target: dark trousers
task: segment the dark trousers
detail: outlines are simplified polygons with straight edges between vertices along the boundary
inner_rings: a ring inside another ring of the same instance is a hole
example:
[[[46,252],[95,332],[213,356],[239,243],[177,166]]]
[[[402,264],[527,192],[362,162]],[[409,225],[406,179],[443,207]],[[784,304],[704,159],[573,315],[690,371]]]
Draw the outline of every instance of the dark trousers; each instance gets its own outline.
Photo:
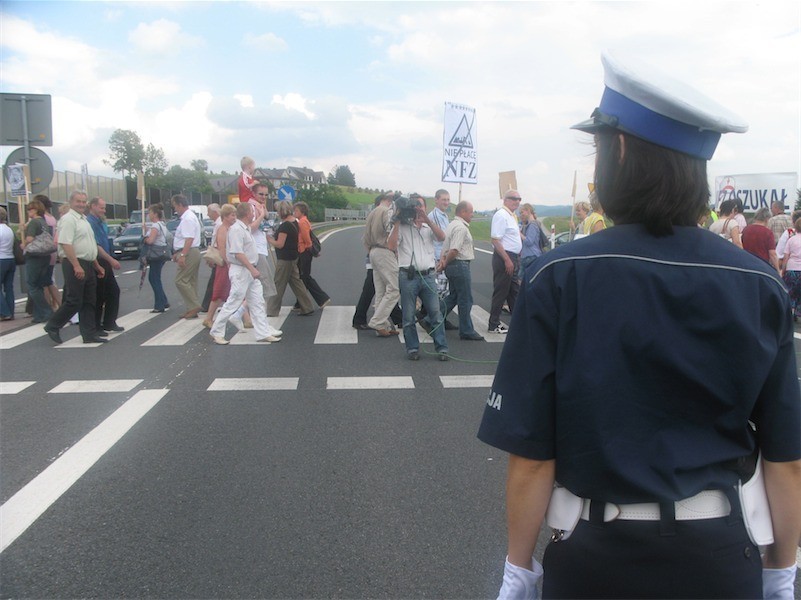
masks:
[[[33,322],[40,323],[45,322],[52,316],[53,312],[44,294],[44,289],[53,283],[49,274],[50,260],[50,255],[42,256],[29,256],[26,257],[25,270],[26,280],[28,287],[28,293],[33,305]]]
[[[300,277],[310,294],[318,306],[331,299],[321,288],[311,275],[312,258],[311,249],[299,254],[298,261],[298,266]],[[297,301],[295,306],[299,307]]]
[[[352,322],[353,326],[362,325],[366,325],[368,321],[367,314],[375,295],[375,289],[372,269],[367,269],[362,291],[356,307]],[[390,315],[391,321],[397,326],[402,326],[402,312],[397,303]]]
[[[98,257],[98,262],[105,271],[105,277],[97,279],[97,292],[95,312],[95,322],[99,328],[109,329],[117,325],[116,321],[119,313],[119,309],[120,289],[117,282],[110,264],[102,258]]]
[[[207,312],[209,308],[212,297],[213,291],[213,286],[215,278],[216,272],[216,265],[211,266],[211,274],[207,284],[203,299],[201,303],[201,308],[203,312]]]
[[[75,275],[73,267],[69,260],[63,259],[62,266],[64,281],[64,287],[62,303],[60,307],[53,315],[47,323],[46,328],[52,330],[57,330],[63,327],[75,313],[79,313],[79,329],[84,340],[93,338],[96,334],[95,305],[97,293],[97,278],[92,262],[78,259],[80,264],[86,276],[82,279],[78,279]]]
[[[674,521],[672,531],[664,531],[659,521],[614,521],[596,524],[580,520],[570,539],[549,543],[544,556],[543,598],[762,598],[762,566],[758,547],[752,544],[741,520],[726,518]]]
[[[519,268],[519,255],[512,253],[508,254],[513,263],[513,269],[511,274],[506,273],[504,261],[498,253],[494,252],[492,256],[493,280],[493,293],[491,303],[491,307],[488,325],[489,329],[493,329],[500,324],[500,317],[504,302],[508,303],[510,311],[513,311],[515,302],[519,292],[520,283],[517,277],[517,273]]]
[[[155,260],[153,261],[149,261],[149,267],[148,280],[154,293],[154,310],[163,310],[167,308],[168,301],[161,279],[161,275],[165,260]]]
[[[461,336],[468,336],[476,334],[472,320],[471,311],[473,305],[471,272],[470,271],[470,262],[463,260],[453,260],[445,269],[445,273],[448,279],[449,287],[449,293],[444,301],[445,305],[444,318],[454,309],[457,305],[459,309],[459,332]]]
[[[16,263],[12,257],[7,259],[0,259],[0,316],[5,317],[13,317],[15,311],[14,280],[14,276],[16,269]]]

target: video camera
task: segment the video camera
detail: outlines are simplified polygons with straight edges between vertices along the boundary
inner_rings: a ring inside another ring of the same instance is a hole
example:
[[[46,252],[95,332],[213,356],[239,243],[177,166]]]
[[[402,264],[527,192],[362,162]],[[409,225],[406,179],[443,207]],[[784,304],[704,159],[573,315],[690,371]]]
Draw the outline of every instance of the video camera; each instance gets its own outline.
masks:
[[[404,224],[409,224],[415,220],[417,213],[418,202],[417,198],[408,198],[404,196],[396,196],[394,200],[395,208],[394,218]]]

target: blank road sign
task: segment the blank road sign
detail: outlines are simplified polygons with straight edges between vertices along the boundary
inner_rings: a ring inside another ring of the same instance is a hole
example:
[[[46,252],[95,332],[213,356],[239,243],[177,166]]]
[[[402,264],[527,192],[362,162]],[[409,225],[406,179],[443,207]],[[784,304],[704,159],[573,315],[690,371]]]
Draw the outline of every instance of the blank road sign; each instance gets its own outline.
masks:
[[[34,146],[53,146],[52,128],[51,96],[42,94],[17,94],[1,93],[0,98],[0,145],[24,145],[23,124],[23,115],[22,108],[24,103],[26,109],[28,134],[28,144]]]

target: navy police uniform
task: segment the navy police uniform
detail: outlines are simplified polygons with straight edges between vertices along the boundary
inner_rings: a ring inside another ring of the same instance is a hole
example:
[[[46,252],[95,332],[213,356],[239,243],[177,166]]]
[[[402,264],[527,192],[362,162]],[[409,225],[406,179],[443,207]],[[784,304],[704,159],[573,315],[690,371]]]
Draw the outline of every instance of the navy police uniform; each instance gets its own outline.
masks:
[[[619,225],[547,252],[528,267],[478,433],[480,440],[515,455],[534,460],[554,461],[556,482],[583,500],[583,515],[567,540],[557,538],[545,549],[543,595],[547,597],[762,597],[760,557],[744,526],[735,489],[739,465],[759,448],[766,460],[780,462],[801,458],[801,396],[797,377],[790,300],[779,275],[765,263],[701,227],[673,227],[673,235],[653,236],[640,224]],[[607,53],[604,57],[606,92],[590,123],[577,128],[592,132],[592,123],[613,128],[707,161],[723,131],[743,131],[748,128],[707,100],[679,101],[659,78],[646,82]],[[726,510],[684,520],[682,501],[721,496]],[[517,583],[528,578],[531,591],[535,575],[507,562],[501,597],[524,597]],[[630,505],[656,506],[656,517],[638,518]],[[626,519],[605,516],[608,505],[628,512]]]

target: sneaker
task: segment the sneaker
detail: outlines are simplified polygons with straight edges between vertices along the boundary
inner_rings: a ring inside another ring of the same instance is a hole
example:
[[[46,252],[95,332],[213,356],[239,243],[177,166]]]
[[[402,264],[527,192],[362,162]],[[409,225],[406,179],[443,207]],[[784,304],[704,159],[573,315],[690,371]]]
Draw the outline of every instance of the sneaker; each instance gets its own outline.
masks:
[[[211,336],[215,344],[222,345],[228,345],[230,341],[226,340],[223,336],[213,336],[214,335]]]
[[[419,352],[417,351],[412,351],[407,354],[408,361],[409,360],[414,361],[418,361],[420,357],[419,356]]]
[[[260,339],[257,340],[257,342],[262,343],[273,343],[280,342],[282,338],[276,336],[268,335],[267,337]]]
[[[278,329],[273,329],[269,331],[268,335],[276,337],[281,337],[283,333],[283,331]]]
[[[501,323],[499,325],[494,328],[490,328],[487,330],[491,333],[501,334],[505,334],[509,331],[508,327],[505,324]]]

